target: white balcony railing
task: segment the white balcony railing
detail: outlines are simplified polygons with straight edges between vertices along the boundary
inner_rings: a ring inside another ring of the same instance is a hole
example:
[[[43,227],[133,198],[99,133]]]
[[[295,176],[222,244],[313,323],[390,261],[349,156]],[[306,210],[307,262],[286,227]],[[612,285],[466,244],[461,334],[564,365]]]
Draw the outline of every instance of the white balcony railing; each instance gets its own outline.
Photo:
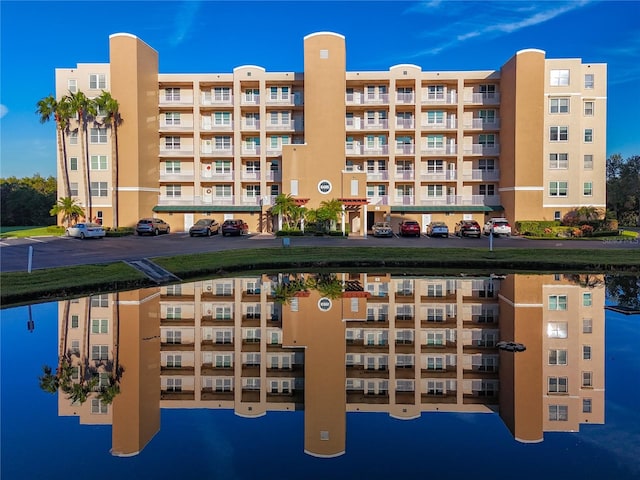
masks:
[[[259,95],[255,95],[249,96],[243,95],[241,98],[241,105],[260,105],[260,97]]]
[[[388,197],[387,195],[383,195],[381,196],[367,196],[367,199],[370,205],[388,205]]]
[[[260,171],[247,171],[243,170],[241,174],[241,179],[244,180],[257,180],[259,181],[261,177]]]
[[[498,155],[500,151],[499,144],[474,144],[472,145],[464,145],[464,155]]]
[[[428,155],[455,155],[457,152],[457,144],[447,144],[449,145],[434,146],[422,145],[421,149],[421,153]]]
[[[415,123],[413,118],[410,119],[398,118],[396,120],[396,129],[414,129],[415,127]]]
[[[389,94],[369,94],[361,92],[355,92],[353,93],[347,93],[345,97],[346,103],[350,105],[375,104],[389,104]]]
[[[457,103],[457,92],[447,92],[449,93],[435,94],[424,94],[422,97],[422,104],[427,104],[436,105],[441,104],[448,105]]]
[[[233,156],[233,147],[219,148],[203,146],[200,151],[201,155],[206,156]]]
[[[455,118],[447,118],[440,122],[434,122],[424,121],[420,124],[423,130],[440,130],[457,129],[457,122]]]
[[[469,171],[462,171],[462,179],[466,181],[471,181],[475,180],[480,181],[498,181],[500,177],[500,172],[496,169],[492,170],[478,169],[474,169]]]
[[[483,130],[498,130],[500,126],[500,120],[495,118],[490,120],[485,119],[481,118],[474,118],[470,119],[466,119],[464,122],[464,129]]]
[[[219,181],[234,181],[234,171],[220,172],[216,172],[210,165],[206,165],[201,172],[200,179],[216,182]]]
[[[165,92],[161,90],[159,93],[159,105],[162,106],[190,105],[193,105],[194,101],[193,95],[191,93],[187,94],[183,92],[180,93],[180,95],[167,96]]]
[[[414,205],[415,197],[412,195],[403,195],[401,196],[396,196],[394,199],[394,205]]]
[[[415,101],[415,97],[413,92],[409,93],[397,93],[396,99],[396,103],[407,104],[413,104]]]
[[[368,181],[384,181],[388,180],[388,172],[386,171],[367,171],[366,177]]]
[[[190,172],[160,172],[159,180],[162,182],[172,181],[179,182],[192,182],[194,179],[194,172],[192,171]]]
[[[215,95],[210,94],[212,93],[203,93],[201,96],[201,105],[207,106],[212,105],[224,105],[233,106],[233,95],[229,94]]]
[[[165,131],[174,132],[190,131],[193,130],[193,121],[191,120],[188,121],[182,120],[178,123],[172,122],[167,123],[165,119],[160,122],[160,129]]]
[[[395,153],[401,155],[410,155],[415,154],[415,145],[413,144],[397,144],[395,147]]]
[[[260,155],[261,149],[262,148],[258,145],[243,145],[241,150],[241,154],[244,155],[255,156]]]
[[[256,120],[255,120],[251,122],[246,122],[245,120],[242,124],[242,129],[245,130],[254,131],[258,131],[260,128],[260,121]]]
[[[266,124],[266,129],[269,130],[294,130],[294,123],[295,122],[292,121],[285,123],[270,123],[270,122]]]
[[[464,102],[469,104],[490,105],[495,105],[500,103],[500,94],[496,92],[494,93],[488,93],[470,92],[464,94]]]
[[[424,170],[420,172],[420,179],[428,181],[441,181],[456,180],[457,176],[457,170],[443,170],[432,171]]]
[[[388,145],[370,146],[364,145],[354,142],[345,142],[345,154],[350,155],[388,155]]]
[[[167,148],[164,146],[160,146],[160,155],[163,156],[175,157],[184,156],[193,156],[194,151],[192,146],[186,146],[179,148]]]
[[[395,175],[395,179],[398,180],[412,180],[416,177],[413,170],[396,170]]]

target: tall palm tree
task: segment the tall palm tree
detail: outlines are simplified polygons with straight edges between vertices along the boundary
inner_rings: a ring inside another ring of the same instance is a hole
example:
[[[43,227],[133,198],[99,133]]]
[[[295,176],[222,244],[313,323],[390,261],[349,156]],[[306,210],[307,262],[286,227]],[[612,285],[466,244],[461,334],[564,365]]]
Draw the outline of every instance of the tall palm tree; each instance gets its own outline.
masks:
[[[60,170],[63,176],[64,196],[68,198],[71,194],[65,137],[66,132],[68,128],[70,114],[68,101],[64,97],[58,102],[52,94],[36,102],[38,107],[35,114],[39,115],[41,124],[50,121],[52,117],[56,124],[57,141],[58,149],[58,157],[60,164]]]
[[[117,100],[113,98],[109,92],[104,91],[96,100],[100,112],[104,114],[104,123],[112,128],[113,134],[111,138],[112,154],[113,164],[111,169],[112,173],[112,178],[113,194],[112,198],[113,212],[113,228],[118,229],[118,215],[119,195],[118,190],[119,184],[118,127],[124,122],[119,111],[119,104]]]
[[[81,146],[81,156],[85,162],[79,162],[84,164],[83,180],[85,197],[88,210],[88,220],[92,220],[92,202],[90,188],[90,165],[88,151],[88,146],[87,127],[90,111],[90,99],[81,91],[71,92],[64,97],[69,104],[70,111],[76,116],[78,133],[78,141]]]
[[[275,199],[274,204],[271,208],[272,214],[279,215],[281,219],[285,222],[288,228],[291,228],[291,215],[293,211],[297,206],[294,197],[289,194],[279,194]]]
[[[317,212],[319,220],[323,221],[326,227],[330,227],[331,225],[336,223],[338,219],[342,212],[342,202],[336,198],[331,200],[321,202],[320,207]]]
[[[55,215],[62,214],[62,222],[67,227],[71,225],[71,221],[85,215],[84,211],[74,198],[68,196],[66,197],[61,197],[50,211],[50,215]]]

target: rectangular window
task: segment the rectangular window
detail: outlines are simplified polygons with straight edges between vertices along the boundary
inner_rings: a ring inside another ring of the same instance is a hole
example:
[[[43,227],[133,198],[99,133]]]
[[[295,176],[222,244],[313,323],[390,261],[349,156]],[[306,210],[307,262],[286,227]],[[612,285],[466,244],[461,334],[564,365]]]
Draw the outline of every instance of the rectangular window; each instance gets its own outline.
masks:
[[[548,298],[549,310],[567,310],[567,295],[550,295]]]
[[[72,145],[77,145],[78,143],[78,131],[76,130],[77,131],[73,131],[68,134],[69,138],[69,144]]]
[[[494,196],[495,194],[495,185],[491,184],[483,184],[479,185],[479,195],[484,196]]]
[[[216,174],[227,174],[231,173],[231,162],[229,161],[216,160],[214,164],[214,170]]]
[[[78,158],[76,157],[70,157],[69,160],[70,166],[70,170],[73,171],[77,171],[78,169]]]
[[[107,144],[107,128],[102,128],[98,127],[96,128],[90,128],[90,144]]]
[[[549,365],[567,365],[567,350],[557,349],[550,349],[549,352],[548,361]]]
[[[593,116],[594,114],[594,102],[592,101],[585,101],[583,107],[584,116]]]
[[[215,142],[215,149],[218,150],[227,150],[231,148],[231,137],[229,136],[217,136],[214,138]]]
[[[584,141],[585,143],[589,143],[593,142],[593,129],[589,128],[584,130]]]
[[[584,398],[582,401],[582,412],[585,413],[591,413],[592,411],[592,399],[588,398]]]
[[[549,169],[568,169],[568,153],[551,153],[549,157]]]
[[[593,187],[592,182],[584,182],[583,185],[583,195],[586,196],[592,196],[592,191]]]
[[[483,85],[479,85],[479,90],[481,94],[482,92],[483,98],[493,98],[495,97],[496,89],[496,85],[494,84],[481,84]]]
[[[168,150],[179,150],[180,148],[180,137],[174,136],[167,136],[169,137],[165,137],[165,149]]]
[[[549,136],[550,141],[568,141],[568,126],[551,126]]]
[[[165,100],[169,102],[175,102],[180,101],[180,88],[170,87],[165,89]]]
[[[551,114],[558,113],[569,113],[569,106],[570,98],[549,98],[549,110]]]
[[[79,316],[77,315],[72,315],[71,318],[71,328],[78,328],[79,324]]]
[[[568,393],[568,381],[567,377],[548,377],[548,393]]]
[[[232,195],[232,186],[230,185],[216,185],[215,188],[215,196],[218,197],[231,197]]]
[[[107,156],[105,155],[91,155],[90,160],[90,166],[91,170],[107,170]]]
[[[166,343],[171,344],[181,344],[181,331],[176,331],[169,330],[166,334]]]
[[[90,74],[89,77],[89,88],[92,89],[106,89],[106,75],[104,74]]]
[[[549,196],[558,196],[567,197],[567,182],[558,181],[556,182],[550,182],[549,187]]]
[[[214,122],[213,120],[214,125],[219,126],[227,126],[231,125],[231,113],[229,112],[215,112],[214,115]]]
[[[230,87],[215,87],[213,90],[213,94],[214,100],[219,101],[223,101],[225,102],[230,101],[231,97],[231,91]]]
[[[569,86],[569,77],[570,77],[568,69],[554,69],[550,71],[550,86]]]
[[[484,125],[485,124],[491,124],[495,123],[496,111],[492,109],[482,109],[478,111],[478,117],[482,119]]]
[[[430,149],[439,149],[444,147],[444,136],[442,135],[428,135],[427,138],[427,148]]]
[[[167,355],[167,359],[166,366],[170,368],[180,368],[182,365],[182,356],[180,355]]]
[[[584,155],[583,160],[583,166],[585,170],[592,170],[593,168],[593,155]]]
[[[443,185],[427,185],[427,196],[430,197],[442,197],[444,193],[444,189]]]
[[[428,111],[427,114],[427,124],[430,125],[440,125],[444,123],[444,111]],[[406,112],[409,113],[410,116],[410,112]]]
[[[582,333],[587,334],[591,334],[593,329],[592,325],[593,323],[591,318],[584,318],[582,321]]]
[[[494,146],[495,144],[495,135],[493,134],[480,134],[479,137],[479,144],[481,145],[490,146]]]
[[[549,405],[548,413],[549,415],[549,421],[568,421],[568,406],[564,405]]]
[[[594,87],[594,74],[585,74],[584,79],[584,88],[587,89],[593,89]]]
[[[108,295],[104,294],[104,295],[100,294],[102,295],[95,295],[91,297],[91,307],[108,307]]]
[[[92,328],[91,332],[94,334],[104,334],[108,333],[108,319],[92,319],[91,324],[91,328]]]
[[[93,345],[91,348],[91,360],[107,360],[108,358],[108,345]]]
[[[166,185],[165,190],[166,188],[166,196],[168,197],[177,198],[181,197],[181,185]]]
[[[255,198],[260,197],[260,186],[259,184],[257,185],[247,185],[246,188],[246,196],[248,197]]]
[[[181,319],[181,307],[177,306],[177,307],[172,306],[168,306],[167,309],[166,318],[169,319]]]
[[[165,164],[165,173],[170,174],[179,174],[181,170],[181,162],[179,161],[166,161]]]
[[[554,220],[556,221],[560,221],[561,219],[561,212],[559,211],[554,211]]]
[[[582,372],[582,387],[593,387],[593,377],[592,372]]]
[[[495,160],[493,159],[479,159],[478,162],[478,169],[484,171],[494,171],[495,169]]]
[[[108,412],[108,404],[104,404],[100,399],[96,398],[92,398],[91,401],[91,414],[107,414]]]
[[[168,126],[179,126],[181,123],[180,113],[178,112],[166,112],[165,115],[165,124]]]
[[[106,197],[108,194],[108,186],[107,182],[91,182],[90,187],[90,193],[92,197]]]
[[[67,83],[67,87],[68,91],[72,93],[76,93],[77,91],[77,80],[75,79],[68,79]]]
[[[547,326],[547,338],[567,338],[568,334],[568,327],[567,322],[549,322]]]
[[[181,392],[182,390],[182,379],[177,379],[169,378],[168,380],[167,378],[166,390],[169,392]]]
[[[591,360],[591,346],[587,345],[583,345],[583,349],[582,347],[583,353],[583,360]]]

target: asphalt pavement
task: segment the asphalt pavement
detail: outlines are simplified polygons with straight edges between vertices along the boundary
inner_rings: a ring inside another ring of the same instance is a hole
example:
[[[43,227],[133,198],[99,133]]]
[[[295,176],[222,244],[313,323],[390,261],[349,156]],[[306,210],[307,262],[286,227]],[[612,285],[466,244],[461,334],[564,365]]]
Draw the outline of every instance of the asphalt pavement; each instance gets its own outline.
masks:
[[[67,237],[44,237],[8,238],[0,240],[0,272],[28,271],[30,252],[32,270],[75,265],[109,263],[119,261],[134,261],[149,258],[250,248],[284,248],[282,238],[269,234],[254,234],[238,237],[224,237],[220,235],[209,237],[189,237],[188,233],[179,232],[155,237],[130,236],[83,240]],[[540,241],[518,237],[494,238],[491,246],[489,237],[473,238],[461,238],[452,236],[448,238],[412,237],[407,238],[395,236],[391,238],[381,238],[353,236],[343,238],[339,237],[318,236],[290,237],[290,246],[381,246],[446,248],[479,247],[498,249],[506,247],[513,248],[612,249],[637,248],[640,256],[640,244],[639,240],[589,240],[573,241],[560,239]]]

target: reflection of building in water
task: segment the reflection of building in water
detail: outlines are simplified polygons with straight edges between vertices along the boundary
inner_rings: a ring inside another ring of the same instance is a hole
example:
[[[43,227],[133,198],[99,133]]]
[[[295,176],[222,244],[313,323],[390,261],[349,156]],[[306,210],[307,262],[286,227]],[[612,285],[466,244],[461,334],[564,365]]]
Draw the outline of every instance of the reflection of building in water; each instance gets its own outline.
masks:
[[[118,351],[125,369],[121,395],[107,408],[92,404],[75,409],[61,396],[60,411],[80,415],[83,423],[114,423],[114,452],[137,453],[159,428],[159,408],[225,408],[245,417],[261,416],[270,410],[305,410],[305,452],[326,458],[344,453],[346,442],[346,412],[387,412],[395,418],[413,419],[428,411],[498,412],[518,441],[541,441],[544,431],[577,431],[580,424],[604,422],[604,289],[601,283],[590,287],[563,276],[510,275],[503,279],[488,277],[397,277],[386,274],[335,274],[340,293],[336,297],[318,285],[318,278],[307,274],[218,279],[163,287],[123,301],[124,296],[136,293],[119,294],[120,341],[114,341],[113,329],[101,333],[75,332],[70,324],[68,341],[87,341],[88,351]],[[108,295],[105,306],[88,309],[84,299],[77,306],[97,326],[104,317],[113,326],[116,301]],[[131,428],[138,429],[136,448],[116,448],[116,431],[127,437]],[[527,351],[515,354],[497,350],[498,340],[512,340],[526,344]]]

